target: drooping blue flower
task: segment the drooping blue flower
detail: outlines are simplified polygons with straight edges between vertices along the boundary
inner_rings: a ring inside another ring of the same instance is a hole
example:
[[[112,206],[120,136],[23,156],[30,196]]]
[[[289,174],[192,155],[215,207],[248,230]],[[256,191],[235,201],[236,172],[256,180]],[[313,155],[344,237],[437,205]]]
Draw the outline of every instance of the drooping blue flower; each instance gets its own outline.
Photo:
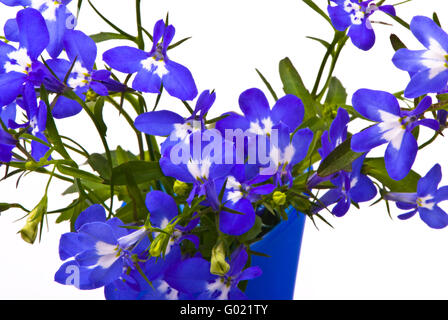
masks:
[[[28,128],[29,133],[39,139],[48,144],[48,141],[44,134],[46,128],[47,114],[47,109],[46,105],[42,100],[38,103],[34,87],[32,84],[28,83],[24,85],[22,95],[23,99],[17,101],[18,104],[22,106],[26,113],[28,121],[19,125],[12,119],[8,121],[8,126],[13,129],[22,128]],[[31,155],[35,161],[41,160],[49,149],[48,146],[35,140],[31,140]]]
[[[76,232],[65,233],[61,236],[59,248],[60,258],[65,260],[73,257],[75,259],[65,262],[55,275],[55,281],[62,284],[74,285],[80,289],[91,289],[104,286],[120,278],[124,271],[135,266],[131,255],[139,254],[141,250],[147,249],[149,245],[148,231],[145,227],[130,232],[118,218],[114,218],[106,221],[106,214],[104,208],[99,205],[93,205],[81,213],[75,223]],[[67,268],[76,270],[77,278],[73,279],[71,274]]]
[[[237,287],[240,281],[253,279],[261,275],[262,271],[259,267],[255,266],[244,269],[248,259],[248,255],[244,246],[239,246],[232,254],[230,260],[230,269],[225,276],[218,276],[210,273],[210,262],[202,258],[197,257],[186,259],[177,264],[171,266],[167,271],[165,275],[165,280],[172,288],[185,293],[197,296],[197,300],[243,300],[247,299],[246,295]]]
[[[432,99],[426,96],[415,109],[411,111],[401,110],[397,99],[390,93],[365,89],[360,89],[353,96],[353,107],[363,116],[368,119],[378,123],[353,136],[351,142],[352,149],[356,152],[367,152],[376,147],[383,144],[388,143],[385,155],[385,163],[387,171],[391,178],[395,180],[401,180],[409,173],[415,160],[418,149],[418,144],[411,131],[417,126],[420,125],[426,126],[434,130],[439,130],[439,122],[433,119],[420,119],[424,113],[432,105]]]
[[[256,135],[269,135],[274,127],[282,122],[288,129],[289,133],[293,132],[302,122],[304,115],[304,105],[300,99],[293,95],[287,95],[279,99],[275,104],[271,110],[269,103],[264,93],[260,90],[256,88],[245,90],[239,97],[239,106],[244,116],[234,113],[227,114],[228,116],[216,123],[216,128],[224,134],[226,129],[240,129],[244,131],[248,131]]]
[[[0,107],[12,103],[22,91],[24,83],[29,83],[39,87],[43,79],[45,66],[37,60],[42,52],[47,46],[49,39],[48,31],[44,20],[39,11],[30,8],[21,10],[17,14],[17,22],[19,30],[19,48],[17,49],[10,45],[0,42]]]
[[[395,15],[395,10],[393,6],[389,5],[376,6],[373,0],[369,0],[360,2],[357,0],[330,0],[337,5],[335,6],[329,5],[328,10],[333,26],[340,31],[344,31],[349,27],[348,35],[356,47],[366,51],[372,48],[375,42],[375,34],[369,18],[374,12],[379,10],[387,13],[391,15]]]
[[[102,59],[111,67],[121,72],[130,74],[137,73],[133,83],[133,88],[138,91],[154,93],[159,93],[162,85],[170,95],[182,100],[192,100],[197,96],[198,92],[193,78],[189,70],[185,67],[169,59],[167,55],[167,50],[175,34],[175,28],[171,25],[166,26],[164,20],[159,20],[155,25],[153,35],[153,47],[149,53],[132,47],[124,46],[114,48],[105,52]]]
[[[389,193],[385,195],[385,199],[393,201],[396,201],[397,207],[403,210],[412,210],[397,217],[403,220],[411,218],[418,212],[421,218],[429,227],[437,229],[445,228],[448,224],[448,214],[438,206],[439,203],[448,199],[448,186],[437,188],[442,178],[441,168],[439,164],[436,164],[424,177],[419,180],[416,193]]]
[[[94,66],[97,54],[97,48],[95,42],[81,31],[74,30],[70,30],[66,32],[63,40],[66,51],[70,61],[59,59],[54,59],[47,61],[48,66],[57,76],[60,81],[64,79],[72,66],[71,72],[67,80],[67,86],[71,88],[82,100],[86,99],[85,93],[90,89],[102,96],[107,96],[109,92],[105,81],[110,80],[111,71],[105,70],[94,70]],[[66,118],[77,114],[82,110],[82,106],[76,101],[60,96],[52,110],[54,118]]]
[[[178,208],[174,199],[169,195],[160,191],[155,190],[149,192],[146,197],[145,203],[147,208],[150,213],[150,221],[152,226],[163,230],[178,214]],[[179,224],[176,224],[165,251],[165,256],[169,255],[173,246],[178,246],[184,240],[190,240],[198,249],[199,245],[199,238],[195,235],[191,234],[191,231],[199,224],[199,218],[195,218],[190,221],[186,227]]]
[[[303,160],[306,156],[313,139],[313,132],[307,128],[298,130],[291,136],[289,128],[281,122],[281,123],[273,127],[273,129],[277,134],[271,136],[269,140],[269,165],[261,169],[260,175],[274,176],[274,185],[281,185],[288,184],[291,188],[293,184],[292,170],[294,166]]]
[[[192,202],[195,196],[206,196],[210,205],[216,210],[219,205],[218,196],[215,189],[215,180],[228,174],[236,162],[234,149],[231,143],[222,139],[218,132],[211,130],[193,132],[187,141],[181,141],[171,148],[166,150],[159,162],[163,173],[180,181],[193,184],[193,187],[187,200],[188,204]]]
[[[331,210],[334,215],[340,217],[346,214],[352,201],[357,203],[368,201],[374,198],[377,191],[373,183],[368,177],[361,173],[362,166],[366,155],[363,155],[352,163],[352,172],[347,172],[342,170],[336,173],[326,177],[319,177],[316,172],[309,180],[307,184],[310,189],[324,181],[330,181],[334,184],[336,188],[330,190],[321,197],[314,210],[316,212],[335,203],[337,205]],[[329,131],[325,131],[322,136],[321,141],[322,146],[318,151],[324,160],[333,150],[347,139],[347,126],[350,120],[348,113],[345,109],[339,107],[337,115],[332,124]]]
[[[226,182],[222,202],[225,207],[237,211],[244,214],[238,214],[227,212],[224,208],[219,214],[219,224],[220,230],[224,233],[232,235],[242,235],[251,229],[255,222],[256,214],[252,203],[260,199],[262,195],[270,194],[275,189],[274,185],[270,183],[259,185],[272,177],[259,175],[259,167],[248,165],[237,165],[232,170],[228,176],[221,178],[216,181],[216,189],[218,193]]]
[[[3,130],[3,127],[0,127],[0,162],[4,162],[7,163],[11,161],[12,157],[12,150],[16,147],[17,142],[10,133]],[[0,117],[6,128],[11,121],[15,121],[16,117],[16,104],[12,103],[8,105],[0,108]]]
[[[45,20],[49,35],[49,44],[45,47],[52,58],[57,58],[63,49],[63,38],[67,30],[75,29],[76,19],[73,14],[71,14],[67,7],[71,0],[1,0],[0,2],[9,6],[18,6],[34,8],[40,12]],[[11,19],[6,22],[4,29],[5,37],[10,41],[17,42],[20,40],[18,23],[16,19]]]
[[[417,16],[412,19],[410,26],[411,30],[414,35],[423,45],[426,48],[422,50],[411,50],[404,48],[397,51],[393,58],[393,62],[397,68],[410,72],[411,80],[404,92],[405,96],[409,98],[415,98],[430,93],[439,93],[445,90],[448,84],[448,34],[444,31],[431,19],[423,16]]]

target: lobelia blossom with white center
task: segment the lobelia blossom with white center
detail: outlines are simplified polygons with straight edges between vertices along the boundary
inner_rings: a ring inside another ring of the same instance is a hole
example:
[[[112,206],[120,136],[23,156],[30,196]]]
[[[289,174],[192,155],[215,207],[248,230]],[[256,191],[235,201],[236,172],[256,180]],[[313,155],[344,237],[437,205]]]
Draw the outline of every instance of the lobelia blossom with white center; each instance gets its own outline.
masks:
[[[439,130],[439,124],[437,120],[431,119],[421,119],[425,112],[432,104],[432,99],[426,96],[415,109],[411,111],[401,110],[397,99],[390,93],[365,89],[360,89],[353,96],[352,102],[355,110],[368,119],[378,123],[353,136],[351,140],[351,148],[356,152],[367,152],[376,147],[383,144],[388,143],[384,159],[387,171],[391,178],[397,180],[403,179],[410,171],[415,160],[418,149],[418,145],[415,138],[412,134],[412,130],[416,127],[420,125],[426,126],[434,130]]]
[[[366,51],[372,48],[375,42],[375,35],[369,17],[375,12],[379,10],[391,15],[395,16],[395,8],[391,5],[385,5],[377,6],[370,0],[360,2],[357,0],[331,0],[332,4],[336,4],[336,6],[330,5],[327,7],[332,24],[337,30],[342,31],[349,29],[347,34],[350,38],[355,46]]]
[[[398,69],[408,71],[411,77],[410,81],[404,92],[405,96],[409,98],[415,98],[430,93],[439,93],[444,92],[448,84],[448,34],[444,31],[431,19],[423,16],[417,16],[412,19],[410,26],[411,30],[414,35],[423,45],[426,48],[422,50],[411,50],[404,48],[397,51],[393,58],[393,62]]]
[[[57,58],[63,49],[63,38],[67,30],[72,30],[76,25],[76,19],[74,15],[70,13],[67,6],[72,0],[18,0],[16,1],[0,0],[0,2],[10,6],[20,6],[35,9],[39,11],[44,19],[49,33],[49,41],[45,48],[52,58]],[[6,39],[10,41],[17,42],[20,40],[17,19],[11,19],[6,22],[4,30]]]
[[[167,55],[167,51],[175,33],[175,28],[171,25],[166,26],[164,20],[159,20],[154,27],[153,40],[153,46],[149,53],[142,50],[126,46],[116,47],[105,52],[103,56],[103,60],[114,69],[129,74],[137,73],[132,85],[134,89],[142,92],[159,93],[162,85],[170,95],[182,100],[192,100],[197,96],[198,92],[193,78],[189,70],[185,67],[169,59]]]
[[[398,216],[399,219],[404,220],[411,218],[418,212],[422,220],[431,228],[440,229],[446,227],[448,224],[448,216],[438,205],[440,202],[448,200],[448,186],[438,188],[442,176],[440,164],[436,164],[424,177],[419,180],[417,187],[417,192],[413,193],[389,193],[385,195],[385,199],[395,201],[399,209],[408,210],[408,212]]]

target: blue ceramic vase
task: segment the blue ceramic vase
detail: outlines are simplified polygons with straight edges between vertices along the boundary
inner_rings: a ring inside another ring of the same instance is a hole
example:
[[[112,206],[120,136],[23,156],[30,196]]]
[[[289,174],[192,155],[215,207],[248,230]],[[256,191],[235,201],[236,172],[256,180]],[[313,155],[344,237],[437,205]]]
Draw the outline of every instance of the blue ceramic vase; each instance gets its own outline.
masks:
[[[245,292],[249,299],[254,300],[292,300],[294,295],[294,291],[300,251],[306,216],[291,207],[287,209],[288,219],[279,223],[259,241],[255,243],[251,246],[251,250],[269,255],[271,257],[252,256],[251,265],[258,266],[263,270],[262,276],[249,281]]]

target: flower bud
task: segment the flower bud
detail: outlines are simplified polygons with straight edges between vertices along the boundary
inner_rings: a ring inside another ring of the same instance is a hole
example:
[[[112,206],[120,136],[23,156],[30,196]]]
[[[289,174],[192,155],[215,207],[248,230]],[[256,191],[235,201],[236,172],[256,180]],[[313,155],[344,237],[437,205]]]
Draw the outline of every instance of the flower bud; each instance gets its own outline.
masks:
[[[273,195],[273,200],[276,205],[283,206],[286,202],[286,194],[282,192],[279,191],[275,191]]]
[[[165,240],[166,235],[162,233],[161,233],[152,241],[149,252],[151,256],[156,257],[160,256],[162,252],[163,244]]]
[[[98,94],[92,90],[90,88],[86,93],[86,101],[88,102],[92,102],[96,101],[96,100],[98,96]]]
[[[229,271],[230,267],[228,263],[226,262],[225,257],[225,250],[222,242],[217,243],[212,250],[211,264],[210,273],[217,275],[224,276]]]
[[[29,213],[25,226],[19,231],[23,240],[31,244],[33,244],[37,236],[39,225],[42,221],[43,217],[47,210],[47,205],[48,199],[46,195],[45,195],[36,207]]]
[[[181,181],[177,180],[174,183],[173,189],[174,193],[175,193],[180,196],[185,195],[187,192],[189,187],[188,184],[185,183]]]

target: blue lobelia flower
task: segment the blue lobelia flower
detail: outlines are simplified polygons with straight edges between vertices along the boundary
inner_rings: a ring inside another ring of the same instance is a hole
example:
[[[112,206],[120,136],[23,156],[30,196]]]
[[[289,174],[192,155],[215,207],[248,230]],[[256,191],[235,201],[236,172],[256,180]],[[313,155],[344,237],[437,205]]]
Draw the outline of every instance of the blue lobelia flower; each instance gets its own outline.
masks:
[[[12,157],[12,151],[15,147],[17,143],[17,139],[16,141],[11,134],[3,130],[3,127],[0,127],[0,162],[4,162],[6,163],[11,161]],[[0,108],[0,117],[4,125],[7,126],[11,121],[15,121],[16,117],[16,104],[12,103],[8,105]]]
[[[91,289],[104,286],[120,278],[125,270],[134,268],[133,255],[137,255],[148,248],[149,244],[148,231],[143,227],[131,233],[117,217],[106,221],[106,214],[104,208],[99,205],[92,205],[80,214],[75,223],[76,232],[65,233],[60,238],[59,253],[62,260],[73,258],[62,265],[55,275],[55,281],[59,283],[73,285],[81,289]]]
[[[367,152],[376,147],[383,144],[388,143],[385,155],[385,163],[387,171],[391,178],[395,180],[401,180],[409,173],[415,160],[418,149],[418,145],[415,138],[412,134],[412,130],[419,125],[426,126],[434,130],[439,130],[439,124],[437,120],[431,119],[420,119],[424,113],[432,105],[432,99],[426,96],[415,109],[411,111],[401,110],[397,99],[390,93],[365,89],[360,89],[353,96],[352,102],[355,109],[363,116],[368,119],[378,123],[353,136],[351,142],[352,149],[356,152]]]
[[[216,128],[224,134],[226,129],[240,129],[244,131],[248,130],[251,133],[258,135],[269,135],[274,127],[282,122],[291,134],[302,122],[304,115],[304,105],[300,99],[293,95],[287,95],[279,99],[275,104],[271,110],[268,100],[262,91],[256,88],[245,90],[239,97],[239,105],[244,117],[235,113],[228,113],[226,117],[216,123]]]
[[[10,45],[0,42],[0,107],[12,103],[21,93],[25,82],[39,87],[43,79],[45,66],[37,60],[42,52],[47,46],[49,39],[48,31],[40,12],[34,9],[29,8],[21,10],[17,14],[17,21],[19,29],[19,48],[17,49]]]
[[[316,172],[308,181],[308,187],[312,188],[321,182],[330,180],[334,184],[336,188],[330,190],[322,196],[313,211],[317,212],[330,205],[336,203],[336,206],[332,209],[332,213],[336,216],[340,217],[346,214],[352,201],[357,203],[368,201],[374,198],[377,192],[373,183],[368,177],[361,173],[362,166],[366,155],[364,155],[353,162],[351,172],[341,171],[326,177],[319,177]],[[339,107],[337,115],[330,127],[330,131],[324,131],[321,139],[322,147],[318,150],[322,159],[325,159],[333,150],[347,139],[347,125],[350,120],[348,113],[345,109]]]
[[[49,44],[45,47],[52,58],[57,58],[63,49],[63,38],[66,31],[74,28],[75,26],[76,19],[73,14],[71,14],[67,7],[71,0],[0,0],[3,3],[9,6],[20,6],[33,8],[39,10],[45,20],[47,28],[49,32]],[[5,36],[9,41],[18,42],[20,38],[19,33],[18,21],[15,19],[11,19],[6,22],[4,29]]]
[[[274,176],[274,185],[283,185],[288,183],[291,188],[293,184],[292,170],[294,165],[295,165],[302,161],[306,156],[313,139],[313,132],[308,128],[297,130],[291,138],[290,129],[281,122],[281,123],[273,127],[273,130],[278,133],[276,136],[272,135],[269,141],[269,155],[270,163],[268,167],[265,167],[260,170],[260,175],[265,175]]]
[[[156,191],[151,191],[147,194],[145,202],[147,208],[150,213],[150,221],[152,226],[160,229],[164,229],[171,223],[174,218],[178,216],[178,207],[174,199],[169,195],[163,192],[155,190]],[[199,223],[199,218],[194,218],[189,222],[187,226],[176,224],[165,251],[165,256],[171,253],[171,248],[179,245],[184,240],[190,240],[198,249],[199,245],[199,239],[197,236],[190,233]],[[157,233],[153,236],[156,237]]]
[[[195,196],[206,196],[209,203],[215,210],[219,207],[218,196],[215,189],[215,180],[225,176],[229,173],[235,163],[235,156],[234,147],[230,142],[223,140],[217,131],[210,130],[205,130],[192,133],[187,141],[181,141],[171,148],[166,150],[159,162],[162,170],[165,175],[186,183],[192,183],[193,187],[187,200],[188,204],[192,202]]]
[[[161,152],[164,153],[165,149],[181,141],[188,139],[191,133],[205,129],[204,117],[212,106],[216,98],[216,93],[205,89],[201,94],[197,100],[196,106],[191,116],[187,118],[182,117],[176,113],[167,110],[147,112],[138,116],[135,121],[135,127],[146,134],[158,136],[167,136],[171,137],[163,143]]]
[[[232,235],[242,235],[251,229],[255,222],[256,215],[252,203],[256,201],[263,195],[269,194],[273,192],[276,187],[272,184],[257,185],[268,180],[272,176],[262,176],[258,175],[258,167],[249,165],[237,165],[232,170],[228,176],[221,178],[216,181],[216,189],[219,193],[226,182],[222,202],[225,207],[245,214],[238,214],[227,212],[224,208],[219,215],[219,224],[220,230],[224,233]]]
[[[198,92],[193,78],[189,70],[185,67],[169,59],[167,55],[167,50],[175,34],[175,28],[171,25],[166,26],[164,20],[160,20],[155,24],[153,36],[153,47],[149,53],[132,47],[124,46],[114,48],[105,52],[102,59],[111,67],[121,72],[130,74],[137,73],[133,83],[133,88],[138,91],[154,93],[159,93],[162,85],[170,95],[182,100],[192,100],[197,96]]]
[[[439,93],[445,90],[448,84],[448,34],[441,29],[434,21],[429,18],[422,16],[417,16],[412,19],[410,26],[411,30],[414,35],[423,45],[426,48],[422,50],[411,50],[403,48],[397,51],[393,58],[393,62],[397,68],[410,72],[411,80],[404,92],[405,96],[411,98],[415,98],[430,93]]]
[[[232,254],[230,260],[230,269],[225,276],[217,276],[210,273],[210,262],[199,257],[186,259],[177,264],[173,264],[166,272],[165,277],[165,281],[173,288],[177,290],[191,295],[195,295],[198,300],[243,300],[247,299],[246,295],[238,288],[239,281],[254,279],[262,274],[262,270],[256,266],[244,269],[248,259],[248,255],[244,246],[239,246]]]
[[[23,92],[22,93],[23,99],[18,99],[17,102],[26,111],[27,119],[29,120],[22,124],[17,124],[13,118],[8,121],[8,126],[13,129],[22,128],[28,128],[30,134],[48,144],[48,141],[44,134],[46,128],[47,112],[46,104],[41,100],[38,104],[34,86],[28,82],[23,88]],[[41,160],[49,149],[48,146],[35,140],[31,141],[31,155],[35,161]]]
[[[412,210],[397,217],[403,220],[411,218],[418,212],[421,218],[430,228],[440,229],[446,227],[448,224],[448,215],[437,205],[443,201],[448,200],[448,186],[437,188],[442,178],[441,168],[439,164],[436,164],[424,177],[419,180],[416,193],[389,193],[385,195],[385,199],[393,201],[396,201],[397,207],[403,210]]]
[[[344,31],[349,27],[348,35],[351,39],[354,45],[360,49],[367,51],[372,48],[375,42],[375,34],[369,18],[374,12],[380,10],[391,15],[395,15],[395,10],[393,6],[389,5],[376,6],[373,2],[373,0],[359,2],[358,0],[330,0],[337,5],[335,6],[329,5],[328,10],[333,26],[340,31]]]
[[[110,80],[111,71],[105,70],[94,70],[94,66],[97,54],[97,48],[95,42],[81,31],[73,30],[68,30],[64,37],[64,46],[70,61],[59,59],[48,60],[47,63],[50,68],[57,76],[62,81],[70,70],[71,72],[67,80],[67,86],[73,89],[76,94],[84,101],[86,98],[85,93],[90,89],[94,91],[101,96],[106,96],[109,94],[107,84],[104,82]],[[65,97],[61,96],[56,103],[52,111],[54,118],[66,118],[77,114],[82,110],[82,106],[78,102]]]

